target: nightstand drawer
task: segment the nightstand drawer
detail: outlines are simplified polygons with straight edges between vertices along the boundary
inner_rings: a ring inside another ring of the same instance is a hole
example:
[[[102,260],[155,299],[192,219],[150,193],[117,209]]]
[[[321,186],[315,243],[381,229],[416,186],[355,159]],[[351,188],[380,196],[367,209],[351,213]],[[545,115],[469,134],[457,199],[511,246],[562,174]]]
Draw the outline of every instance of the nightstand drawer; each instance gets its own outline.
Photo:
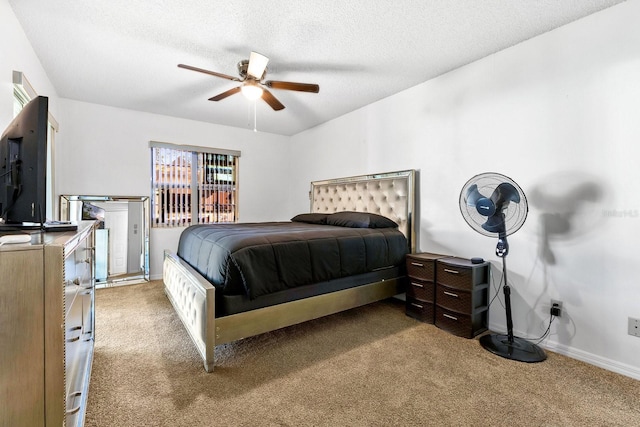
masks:
[[[413,258],[407,257],[407,275],[411,277],[416,278],[423,280],[430,281],[434,281],[435,271],[434,262],[430,260],[424,260]]]
[[[437,304],[449,310],[469,314],[472,310],[472,297],[471,292],[448,287],[438,284],[436,287],[436,298]]]
[[[447,257],[447,256],[438,254],[428,253],[419,253],[407,254],[406,259],[407,275],[419,279],[429,281],[435,281],[435,263],[437,259]]]
[[[487,300],[488,294],[486,290],[487,286],[483,284],[473,289],[475,291],[466,291],[448,287],[437,283],[435,300],[437,304],[448,310],[469,314],[473,313],[479,310],[486,310],[488,302]]]
[[[436,273],[437,283],[442,284],[451,288],[455,288],[470,291],[477,285],[488,282],[487,272],[488,268],[479,268],[485,265],[473,265],[469,260],[451,257],[437,260]]]
[[[467,315],[447,310],[437,305],[435,306],[435,325],[440,328],[449,332],[455,335],[467,338],[471,338],[487,329],[486,324],[486,310],[473,315]]]
[[[430,302],[423,301],[413,298],[407,296],[406,301],[406,315],[426,323],[434,324],[434,304]]]
[[[426,281],[419,280],[412,277],[408,277],[409,282],[406,288],[406,293],[407,297],[410,297],[424,301],[434,302],[435,292],[435,286],[434,282]]]

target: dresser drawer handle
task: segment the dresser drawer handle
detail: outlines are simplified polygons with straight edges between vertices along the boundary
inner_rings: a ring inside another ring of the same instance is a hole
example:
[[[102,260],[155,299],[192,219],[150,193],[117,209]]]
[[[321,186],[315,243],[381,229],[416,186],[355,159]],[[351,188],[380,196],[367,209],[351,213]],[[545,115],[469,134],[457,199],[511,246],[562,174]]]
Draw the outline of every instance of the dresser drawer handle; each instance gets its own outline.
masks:
[[[444,271],[448,273],[455,274],[459,274],[459,271],[447,269],[445,267]]]
[[[82,326],[75,326],[68,329],[69,333],[70,332],[78,330],[81,330],[82,328]]]
[[[80,338],[78,335],[77,337],[75,337],[67,339],[68,344],[69,343],[72,343],[77,341],[81,339]]]
[[[458,298],[458,294],[452,293],[447,291],[443,291],[444,294],[448,296],[455,297],[453,298]]]
[[[411,305],[420,309],[423,309],[424,308],[423,305],[418,304],[414,303],[411,303]]]
[[[411,262],[411,265],[418,267],[424,267],[424,264],[415,262]]]
[[[452,320],[456,321],[459,319],[456,317],[452,316],[445,313],[443,313],[443,316]]]
[[[424,285],[420,284],[421,283],[411,282],[412,285],[419,288],[424,288]]]

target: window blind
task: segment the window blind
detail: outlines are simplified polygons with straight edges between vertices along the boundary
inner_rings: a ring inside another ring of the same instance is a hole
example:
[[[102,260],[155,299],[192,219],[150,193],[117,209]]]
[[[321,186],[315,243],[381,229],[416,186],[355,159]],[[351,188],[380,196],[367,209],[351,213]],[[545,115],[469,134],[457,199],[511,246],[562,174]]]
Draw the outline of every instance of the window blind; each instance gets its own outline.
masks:
[[[237,172],[239,152],[230,150],[220,150],[201,147],[177,145],[165,143],[151,142],[152,162],[152,226],[157,227],[187,226],[196,223],[236,222],[237,218]]]

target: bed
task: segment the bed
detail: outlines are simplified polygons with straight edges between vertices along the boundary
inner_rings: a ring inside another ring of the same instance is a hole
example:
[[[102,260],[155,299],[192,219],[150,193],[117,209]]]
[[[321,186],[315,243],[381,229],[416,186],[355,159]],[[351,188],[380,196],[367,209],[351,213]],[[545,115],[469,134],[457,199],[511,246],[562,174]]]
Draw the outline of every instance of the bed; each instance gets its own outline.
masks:
[[[163,266],[163,279],[165,292],[201,356],[206,372],[213,372],[215,346],[339,312],[394,296],[404,291],[404,255],[415,250],[414,204],[415,170],[400,171],[312,182],[310,191],[311,209],[309,213],[297,215],[291,221],[269,223],[200,225],[189,227],[182,233],[177,252],[166,251]],[[393,221],[393,227],[386,226],[385,221]]]

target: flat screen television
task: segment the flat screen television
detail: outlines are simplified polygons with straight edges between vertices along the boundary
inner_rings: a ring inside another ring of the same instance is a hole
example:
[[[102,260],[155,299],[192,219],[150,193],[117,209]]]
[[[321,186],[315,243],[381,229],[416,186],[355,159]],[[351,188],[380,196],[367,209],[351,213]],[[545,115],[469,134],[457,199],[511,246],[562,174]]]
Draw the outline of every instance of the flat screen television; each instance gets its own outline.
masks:
[[[4,225],[33,225],[45,223],[47,182],[47,163],[48,97],[39,96],[26,104],[20,112],[7,127],[0,139],[0,220]]]

